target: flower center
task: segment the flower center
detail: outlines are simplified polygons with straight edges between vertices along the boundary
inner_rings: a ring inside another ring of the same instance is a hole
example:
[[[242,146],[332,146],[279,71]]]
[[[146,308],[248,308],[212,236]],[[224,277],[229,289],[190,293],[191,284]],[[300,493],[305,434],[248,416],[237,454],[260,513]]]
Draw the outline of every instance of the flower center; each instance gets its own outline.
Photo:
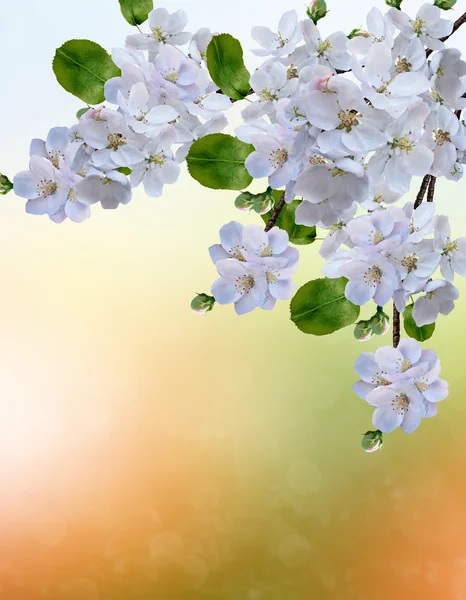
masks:
[[[115,134],[109,134],[108,137],[109,144],[107,147],[107,149],[116,151],[121,147],[127,144],[126,139],[121,133],[117,133]]]
[[[381,283],[382,272],[381,272],[380,268],[376,266],[372,266],[364,273],[364,277],[365,283],[371,287],[375,287]]]
[[[244,246],[240,247],[238,244],[237,246],[233,247],[230,248],[229,253],[231,256],[241,262],[245,262],[246,260],[243,254],[242,250],[246,250]]]
[[[341,124],[336,128],[340,130],[345,129],[349,133],[353,126],[359,125],[359,119],[363,116],[355,110],[341,110],[338,114],[339,120],[340,118]]]
[[[439,129],[435,131],[434,130],[433,135],[434,139],[438,145],[438,146],[442,146],[447,142],[451,142],[451,139],[448,132],[443,131]]]
[[[384,240],[384,236],[381,231],[377,230],[376,230],[373,235],[373,243],[376,245],[383,241]]]
[[[175,84],[178,80],[180,76],[180,73],[175,70],[174,68],[170,68],[165,72],[164,76],[165,80]]]
[[[418,17],[414,22],[413,25],[414,32],[419,36],[423,34],[424,32],[423,30],[425,22],[424,20]]]
[[[273,167],[276,168],[281,167],[287,162],[288,158],[288,154],[287,150],[283,149],[278,149],[275,151],[270,152],[270,156],[269,160]]]
[[[77,202],[75,190],[73,187],[69,192],[67,198],[67,200],[73,203],[75,203]]]
[[[317,155],[313,155],[309,157],[309,163],[313,165],[325,164],[327,163],[326,159],[321,156]]]
[[[167,37],[165,33],[163,31],[161,27],[155,27],[157,28],[152,28],[153,37],[154,37],[156,41],[163,43],[166,41]]]
[[[325,53],[329,51],[331,48],[331,42],[328,40],[324,41],[321,41],[318,47],[318,57],[323,57]]]
[[[60,156],[64,156],[62,154],[55,150],[51,152],[49,152],[49,160],[51,161],[55,168],[59,169],[60,161]]]
[[[165,164],[167,159],[164,155],[159,153],[160,154],[152,154],[147,160],[148,163],[160,167]]]
[[[399,73],[408,72],[412,69],[412,64],[408,62],[407,58],[405,57],[398,56],[396,60],[395,66],[395,70]]]
[[[270,91],[266,89],[262,89],[258,94],[259,97],[261,101],[270,102],[274,101],[278,99],[278,97]]]
[[[402,265],[410,272],[417,269],[417,266],[418,258],[414,253],[410,255],[405,257],[401,262]]]
[[[236,289],[242,294],[249,294],[255,283],[253,276],[249,274],[245,274],[237,278],[235,284]]]
[[[410,151],[414,149],[415,145],[415,143],[407,136],[398,139],[394,139],[392,143],[390,144],[393,149],[398,148],[403,151],[405,151],[408,155]]]
[[[421,380],[419,380],[415,381],[415,385],[416,387],[421,393],[427,391],[429,388],[429,384],[427,378],[425,381]]]
[[[442,255],[447,255],[454,252],[458,250],[458,246],[457,241],[448,241],[444,247],[443,250]]]
[[[279,48],[283,48],[289,41],[289,39],[287,38],[283,38],[282,34],[279,32],[278,31],[277,43],[278,41],[278,46]]]
[[[409,401],[408,397],[404,394],[397,394],[391,403],[393,412],[394,411],[399,415],[404,415],[404,413],[408,411]]]
[[[46,198],[50,196],[56,192],[57,188],[57,183],[52,180],[48,180],[42,179],[37,186],[37,195],[40,197]]]
[[[298,77],[298,70],[296,66],[292,64],[288,67],[287,72],[287,80],[290,80]]]
[[[271,245],[267,245],[264,243],[262,243],[260,249],[260,256],[263,257],[271,257],[273,254],[273,249]]]
[[[268,271],[266,274],[266,279],[269,284],[276,284],[278,280],[278,277],[272,271]]]

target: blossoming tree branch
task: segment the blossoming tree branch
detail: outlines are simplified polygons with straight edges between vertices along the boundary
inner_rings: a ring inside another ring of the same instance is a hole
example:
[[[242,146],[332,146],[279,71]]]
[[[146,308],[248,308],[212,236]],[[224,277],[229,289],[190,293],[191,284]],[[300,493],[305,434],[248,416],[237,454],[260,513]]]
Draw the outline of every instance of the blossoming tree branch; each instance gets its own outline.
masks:
[[[26,212],[60,223],[68,218],[79,223],[88,218],[94,203],[111,210],[131,201],[132,189],[142,184],[148,196],[161,197],[164,185],[176,183],[185,160],[191,176],[206,188],[241,191],[234,201],[237,209],[258,213],[264,224],[244,226],[233,220],[220,229],[220,242],[208,249],[219,276],[209,294],[199,294],[192,302],[193,309],[204,314],[217,304],[233,304],[239,316],[259,308],[270,311],[278,301],[291,300],[291,320],[304,334],[327,335],[352,324],[359,342],[387,333],[392,315],[393,343],[372,353],[362,352],[354,367],[360,379],[352,389],[373,408],[373,427],[363,438],[363,449],[372,452],[383,445],[383,435],[400,427],[408,434],[437,412],[437,404],[448,396],[448,384],[439,378],[440,364],[435,352],[420,345],[433,336],[437,316],[450,314],[458,297],[455,275],[466,276],[466,237],[452,240],[448,216],[438,214],[434,200],[436,179],[461,180],[466,160],[466,124],[460,119],[466,106],[466,64],[459,51],[444,44],[466,20],[466,13],[454,22],[445,17],[457,0],[437,0],[423,5],[415,17],[402,11],[402,0],[389,0],[386,14],[374,7],[367,16],[367,28],[321,36],[316,23],[328,13],[325,0],[314,0],[300,21],[295,9],[284,13],[275,31],[260,25],[251,31],[257,47],[251,51],[265,60],[252,75],[245,68],[241,43],[228,33],[214,34],[206,27],[193,34],[184,31],[188,16],[181,10],[171,14],[163,8],[153,9],[153,0],[119,0],[124,18],[139,30],[127,37],[124,48],[113,48],[111,56],[96,43],[86,40],[70,40],[58,48],[52,65],[59,84],[86,103],[72,127],[54,127],[44,140],[35,139],[31,142],[29,168],[12,179],[0,175],[0,192],[11,191],[26,199]],[[317,240],[317,228],[323,231],[319,254],[324,258],[323,277],[309,282],[296,291],[292,278],[300,262],[297,246],[308,246]],[[233,136],[223,133],[231,103],[243,101],[242,122]],[[423,178],[415,203],[402,200],[411,188],[413,177]],[[374,316],[368,320],[358,320],[361,306],[374,303]],[[246,191],[254,179],[267,180],[260,195]],[[407,337],[400,339],[402,325]]]

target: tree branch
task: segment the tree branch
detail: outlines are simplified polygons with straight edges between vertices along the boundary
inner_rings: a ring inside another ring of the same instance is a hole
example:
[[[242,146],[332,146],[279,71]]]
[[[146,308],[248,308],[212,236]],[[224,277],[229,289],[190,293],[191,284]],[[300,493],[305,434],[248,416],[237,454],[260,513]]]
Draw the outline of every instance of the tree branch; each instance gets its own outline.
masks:
[[[267,232],[271,230],[274,226],[285,204],[285,193],[284,191],[281,198],[275,207],[274,211],[265,228],[265,232]]]
[[[430,179],[429,186],[427,194],[427,202],[433,202],[435,193],[436,177],[431,175]]]
[[[422,203],[423,201],[428,188],[431,176],[430,175],[426,175],[423,179],[420,190],[419,191],[414,205],[414,209],[418,208]]]
[[[393,331],[393,347],[396,348],[398,347],[400,340],[400,314],[398,310],[396,308],[394,303],[393,305],[393,325],[392,323]]]
[[[449,39],[449,37],[455,33],[462,25],[466,23],[466,13],[465,13],[459,17],[454,23],[452,31],[449,35],[442,38],[440,38],[440,41],[444,42]],[[427,58],[434,51],[431,49],[427,49],[426,53]]]

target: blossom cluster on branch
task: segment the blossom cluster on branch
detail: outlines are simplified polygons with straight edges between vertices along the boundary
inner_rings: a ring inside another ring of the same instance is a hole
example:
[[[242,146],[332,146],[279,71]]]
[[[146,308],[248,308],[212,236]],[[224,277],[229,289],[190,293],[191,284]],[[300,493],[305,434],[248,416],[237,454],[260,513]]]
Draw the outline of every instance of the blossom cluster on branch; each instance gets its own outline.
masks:
[[[439,213],[434,198],[436,180],[441,177],[454,182],[461,180],[466,162],[466,126],[461,117],[466,104],[466,63],[457,49],[447,48],[444,41],[466,21],[465,14],[454,23],[442,15],[456,3],[452,0],[424,4],[414,17],[401,11],[402,0],[387,0],[388,12],[373,8],[367,16],[367,28],[323,36],[316,24],[328,13],[325,0],[312,0],[302,21],[295,10],[286,11],[275,30],[260,25],[251,30],[256,46],[251,52],[265,60],[251,75],[244,66],[241,44],[229,34],[213,34],[205,28],[192,35],[184,31],[188,18],[182,10],[172,14],[162,8],[140,12],[121,9],[132,26],[148,21],[149,31],[127,36],[125,48],[113,49],[111,58],[95,43],[76,39],[58,49],[53,68],[62,87],[94,105],[80,111],[77,125],[53,128],[45,141],[36,139],[31,143],[29,168],[14,177],[14,193],[27,199],[26,210],[60,222],[68,218],[79,223],[89,217],[92,203],[111,209],[130,202],[133,188],[142,184],[148,196],[161,196],[165,184],[174,184],[186,159],[191,176],[207,188],[240,190],[235,207],[262,215],[266,227],[229,222],[220,231],[220,243],[208,249],[219,275],[209,295],[201,293],[191,304],[196,312],[209,313],[215,304],[234,304],[237,314],[273,308],[278,300],[291,300],[291,319],[305,334],[326,335],[356,322],[361,306],[375,302],[377,314],[356,324],[355,337],[361,341],[386,333],[390,324],[384,305],[394,302],[393,346],[362,354],[355,364],[361,380],[354,386],[357,394],[375,408],[373,423],[377,430],[366,434],[362,446],[368,451],[381,447],[384,435],[399,426],[408,434],[415,430],[423,418],[434,416],[438,402],[448,395],[448,385],[438,377],[441,366],[433,350],[422,350],[419,344],[432,336],[438,315],[450,314],[458,297],[454,275],[466,275],[466,237],[452,238],[448,217]],[[326,234],[318,251],[324,260],[323,277],[297,290],[291,278],[298,268],[299,252],[293,245],[309,245],[317,240],[316,227]],[[247,100],[235,137],[221,133],[227,126],[226,114],[233,102]],[[411,190],[413,177],[424,178],[415,203],[402,198]],[[266,179],[267,190],[255,195],[245,189],[257,179]],[[95,64],[99,56],[106,71],[105,86]],[[408,337],[400,341],[400,313]],[[94,52],[96,61],[86,64],[86,57]]]

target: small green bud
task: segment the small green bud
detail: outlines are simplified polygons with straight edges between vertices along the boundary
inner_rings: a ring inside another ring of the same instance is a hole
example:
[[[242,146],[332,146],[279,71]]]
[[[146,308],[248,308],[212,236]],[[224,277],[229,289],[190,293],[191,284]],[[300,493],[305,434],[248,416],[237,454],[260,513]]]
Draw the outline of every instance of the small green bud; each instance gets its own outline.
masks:
[[[376,335],[385,335],[390,327],[390,318],[383,311],[382,307],[378,307],[377,312],[369,321],[368,324],[372,331]]]
[[[366,31],[359,28],[354,28],[347,37],[349,38],[347,39],[352,39],[356,37],[363,37],[367,38],[371,35]]]
[[[362,439],[362,443],[361,444],[364,451],[370,453],[378,450],[382,448],[384,442],[383,437],[383,433],[379,430],[374,431],[367,431],[364,435]]]
[[[386,4],[391,7],[401,10],[401,4],[403,0],[385,0]]]
[[[435,6],[443,10],[451,10],[455,5],[457,0],[435,0],[434,3]]]
[[[316,24],[321,19],[325,17],[328,12],[327,7],[325,0],[313,0],[309,6],[307,6],[306,11],[307,16]]]
[[[369,321],[361,320],[356,324],[354,332],[354,336],[358,341],[363,342],[369,340],[373,336],[373,332],[369,325]]]
[[[274,204],[273,196],[267,192],[266,193],[255,196],[253,202],[253,207],[255,212],[261,215],[267,213],[273,208]]]
[[[81,119],[82,116],[87,113],[90,109],[89,107],[87,107],[80,109],[76,114],[76,116],[78,120]]]
[[[244,192],[238,196],[235,201],[235,207],[240,210],[248,212],[248,211],[252,210],[255,196],[248,192]]]
[[[4,175],[0,173],[0,193],[1,195],[5,195],[13,189],[13,185],[11,181]]]
[[[120,167],[116,169],[119,172],[127,176],[131,175],[132,171],[133,170],[128,167]]]
[[[205,314],[213,309],[215,302],[214,298],[204,293],[200,293],[194,298],[191,303],[191,309],[195,312],[201,314]]]

